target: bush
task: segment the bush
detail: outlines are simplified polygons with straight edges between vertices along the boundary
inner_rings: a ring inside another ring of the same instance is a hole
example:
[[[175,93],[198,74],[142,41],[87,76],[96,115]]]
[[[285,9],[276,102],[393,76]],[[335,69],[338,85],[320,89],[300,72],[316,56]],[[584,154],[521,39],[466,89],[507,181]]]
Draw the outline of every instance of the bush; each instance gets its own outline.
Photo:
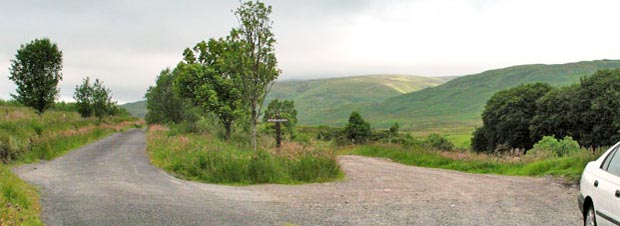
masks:
[[[454,149],[454,145],[444,137],[437,134],[432,134],[428,136],[424,142],[424,145],[428,148],[439,150],[450,151]]]
[[[558,157],[569,156],[575,153],[578,153],[581,149],[579,143],[569,136],[567,136],[560,140],[558,140],[552,136],[545,136],[534,145],[533,149],[528,152],[529,155],[544,157],[546,158],[551,157]]]

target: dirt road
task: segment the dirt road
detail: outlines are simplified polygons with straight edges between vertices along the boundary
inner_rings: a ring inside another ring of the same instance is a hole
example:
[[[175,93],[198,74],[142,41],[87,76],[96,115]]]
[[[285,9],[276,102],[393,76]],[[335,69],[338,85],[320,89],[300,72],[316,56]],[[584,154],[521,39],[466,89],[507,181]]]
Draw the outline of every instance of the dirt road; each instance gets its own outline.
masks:
[[[150,165],[145,150],[145,135],[143,130],[135,130],[114,135],[72,152],[53,161],[23,166],[14,169],[23,179],[41,188],[43,218],[47,225],[283,225],[287,224],[304,225],[579,225],[580,217],[576,203],[577,189],[567,188],[548,179],[469,174],[451,171],[406,166],[380,159],[355,156],[341,156],[339,160],[348,177],[344,181],[321,184],[293,185],[263,185],[238,187],[204,184],[179,180]]]

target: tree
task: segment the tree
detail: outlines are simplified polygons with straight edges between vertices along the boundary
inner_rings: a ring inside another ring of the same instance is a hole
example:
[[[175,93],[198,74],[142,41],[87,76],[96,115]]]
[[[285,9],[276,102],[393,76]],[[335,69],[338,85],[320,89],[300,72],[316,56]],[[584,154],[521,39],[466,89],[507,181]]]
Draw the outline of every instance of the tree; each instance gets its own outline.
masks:
[[[234,12],[240,23],[239,27],[232,30],[230,36],[233,45],[231,53],[235,55],[236,74],[235,78],[245,102],[249,113],[251,126],[251,140],[253,149],[257,151],[257,126],[262,109],[264,99],[270,88],[281,72],[277,67],[274,45],[276,41],[272,32],[272,21],[269,17],[272,11],[271,6],[266,6],[263,2],[257,1],[256,2],[248,1],[242,3],[240,7]]]
[[[285,100],[281,101],[276,98],[269,103],[267,108],[264,114],[263,121],[267,121],[269,119],[274,118],[287,119],[288,121],[282,123],[285,127],[288,133],[290,138],[295,138],[295,133],[294,129],[297,123],[297,111],[294,105],[294,101],[290,100]]]
[[[350,141],[357,144],[366,142],[371,136],[372,132],[370,124],[363,119],[359,112],[353,111],[349,117],[349,121],[345,129],[346,138]]]
[[[106,116],[113,114],[113,110],[116,103],[111,100],[112,96],[111,95],[111,90],[104,86],[102,81],[96,79],[92,87],[92,102],[94,115],[100,119]]]
[[[211,39],[207,42],[200,42],[191,50],[187,48],[184,52],[184,58],[185,62],[180,63],[177,67],[176,89],[181,96],[187,98],[206,111],[214,114],[225,129],[226,133],[226,139],[230,139],[233,124],[242,114],[243,102],[241,94],[233,77],[235,70],[232,66],[233,62],[236,58],[231,57],[231,46],[229,40],[221,39],[217,40]]]
[[[398,122],[395,122],[389,129],[389,131],[391,135],[395,135],[398,134],[400,126],[399,128],[399,126]]]
[[[58,95],[59,91],[58,84],[62,79],[62,53],[59,49],[56,43],[52,43],[48,38],[37,39],[25,45],[21,45],[20,49],[18,50],[14,60],[11,61],[10,74],[9,79],[16,83],[17,89],[17,95],[10,94],[17,102],[36,109],[39,115],[52,106]]]
[[[94,112],[93,105],[93,88],[90,83],[90,77],[85,77],[81,85],[77,85],[74,94],[73,98],[76,100],[77,110],[80,114],[84,118],[92,116]]]
[[[501,91],[492,96],[488,102],[482,114],[483,121],[484,133],[478,132],[474,134],[484,135],[487,141],[486,143],[488,148],[493,150],[475,150],[478,151],[492,151],[500,146],[503,146],[515,149],[530,149],[533,145],[541,137],[532,137],[529,129],[532,124],[532,120],[536,113],[537,109],[537,101],[552,89],[549,85],[542,83],[537,83],[533,84],[527,84]],[[471,141],[482,139],[478,137],[474,137]],[[481,147],[484,145],[476,145],[476,147]]]
[[[578,84],[556,89],[551,91],[537,101],[537,110],[530,127],[531,134],[533,141],[544,136],[552,135],[559,139],[568,136],[579,138],[579,130],[581,118],[581,112],[583,109],[576,105],[580,88]]]
[[[183,102],[178,94],[173,90],[173,86],[176,76],[168,67],[167,69],[162,70],[157,78],[155,86],[149,87],[145,96],[147,100],[147,107],[148,111],[145,117],[148,124],[159,123],[166,123],[170,122],[174,123],[178,123],[182,121],[183,115],[182,111],[184,110]]]
[[[612,145],[620,139],[620,114],[617,113],[620,111],[620,69],[612,70],[599,70],[589,77],[581,78],[580,89],[574,101],[575,111],[580,113],[578,124],[579,126],[576,132],[580,144],[585,146],[594,148],[604,146]]]

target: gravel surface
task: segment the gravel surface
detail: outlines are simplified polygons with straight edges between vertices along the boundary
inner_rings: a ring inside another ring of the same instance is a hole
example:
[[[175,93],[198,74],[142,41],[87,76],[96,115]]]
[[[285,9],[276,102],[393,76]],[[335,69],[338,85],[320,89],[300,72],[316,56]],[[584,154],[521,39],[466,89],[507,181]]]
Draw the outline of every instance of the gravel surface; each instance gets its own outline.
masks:
[[[319,184],[293,185],[261,185],[240,187],[205,184],[177,179],[150,165],[145,149],[145,130],[136,129],[123,133],[116,134],[70,153],[53,161],[21,166],[13,170],[22,178],[40,187],[44,222],[48,225],[283,225],[287,224],[306,225],[580,225],[581,219],[576,202],[577,189],[563,186],[550,179],[470,174],[451,171],[406,166],[381,159],[353,156],[342,156],[338,159],[347,175],[344,181]]]

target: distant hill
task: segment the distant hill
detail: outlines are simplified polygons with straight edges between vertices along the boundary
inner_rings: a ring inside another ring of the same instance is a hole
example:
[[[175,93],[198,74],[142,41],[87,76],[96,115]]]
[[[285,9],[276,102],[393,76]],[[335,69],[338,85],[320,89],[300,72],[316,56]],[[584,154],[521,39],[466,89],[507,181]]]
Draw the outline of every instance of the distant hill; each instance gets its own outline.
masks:
[[[387,127],[394,121],[398,121],[404,128],[425,130],[431,128],[464,127],[473,127],[481,124],[480,116],[486,102],[497,91],[526,83],[539,82],[544,82],[554,86],[568,85],[578,82],[581,77],[590,75],[598,69],[620,67],[620,60],[598,60],[564,64],[546,65],[540,64],[516,66],[500,69],[487,71],[477,74],[463,76],[436,87],[429,88],[419,91],[390,98],[380,103],[367,107],[362,111],[362,115],[367,115],[374,127]]]
[[[147,112],[146,104],[146,100],[143,100],[135,102],[129,103],[127,103],[119,106],[123,108],[124,108],[133,116],[137,117],[144,118]]]
[[[429,77],[402,75],[367,75],[365,76],[356,76],[336,78],[329,78],[309,80],[300,80],[278,81],[275,83],[265,101],[265,105],[271,100],[276,98],[281,99],[294,100],[299,113],[298,117],[301,124],[323,124],[323,115],[334,115],[340,120],[346,120],[352,109],[358,109],[362,106],[383,101],[388,98],[429,87],[437,86],[455,77]],[[137,101],[139,102],[128,103],[120,106],[129,111],[133,116],[144,117],[146,113],[146,101]]]
[[[332,119],[336,119],[341,122],[346,121],[352,110],[360,110],[365,106],[375,103],[382,102],[388,98],[397,96],[430,87],[439,85],[455,77],[429,77],[402,75],[368,75],[366,76],[356,76],[336,78],[330,78],[310,80],[303,80],[281,81],[275,83],[265,101],[265,105],[272,99],[283,99],[294,100],[298,115],[299,124],[305,125],[310,124],[318,125],[323,124],[335,124],[330,121],[326,121],[326,118]]]

